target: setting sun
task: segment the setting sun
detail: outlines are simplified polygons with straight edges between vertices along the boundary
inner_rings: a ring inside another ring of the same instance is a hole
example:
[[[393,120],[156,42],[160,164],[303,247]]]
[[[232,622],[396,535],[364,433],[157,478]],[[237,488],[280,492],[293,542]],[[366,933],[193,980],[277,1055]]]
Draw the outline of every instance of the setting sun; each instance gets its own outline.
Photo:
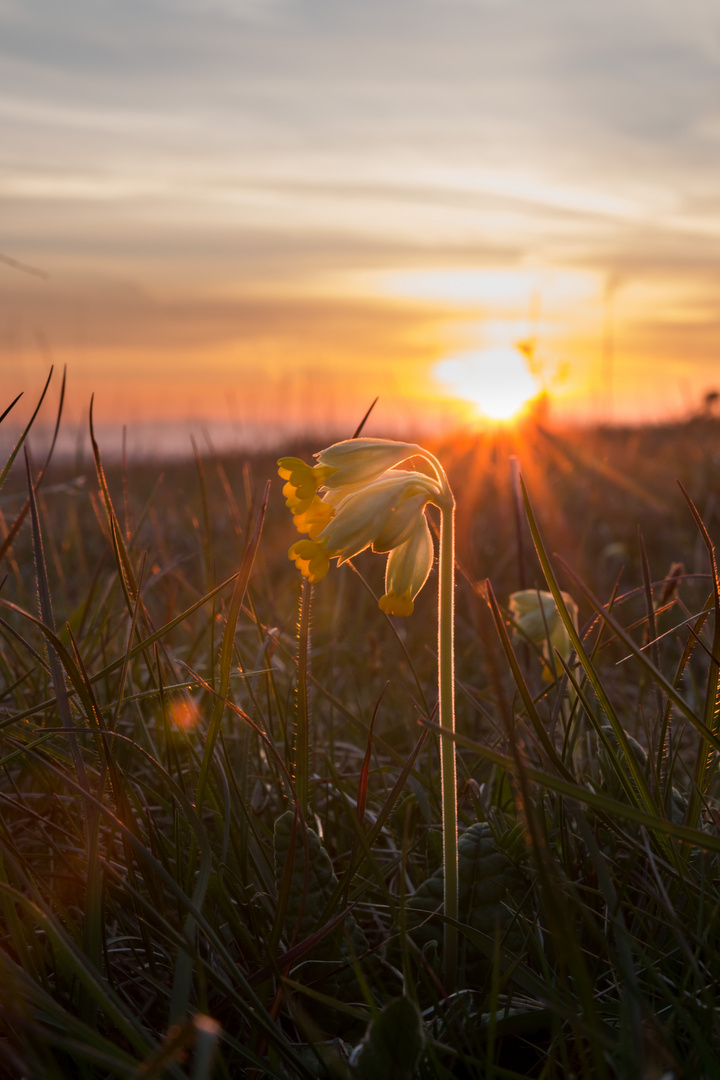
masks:
[[[481,415],[492,420],[510,420],[530,401],[538,395],[540,388],[528,369],[524,358],[518,348],[507,346],[497,346],[448,357],[437,364],[434,370],[435,377],[445,390],[462,399],[473,404]]]

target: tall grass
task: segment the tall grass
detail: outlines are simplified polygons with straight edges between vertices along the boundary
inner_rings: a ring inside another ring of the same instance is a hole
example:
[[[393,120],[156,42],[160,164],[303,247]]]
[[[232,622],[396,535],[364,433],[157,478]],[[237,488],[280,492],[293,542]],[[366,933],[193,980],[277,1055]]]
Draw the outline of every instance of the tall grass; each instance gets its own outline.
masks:
[[[379,567],[361,556],[304,593],[285,552],[292,538],[270,459],[220,459],[208,445],[183,464],[106,466],[94,434],[92,467],[26,459],[35,413],[0,467],[0,927],[0,1025],[4,1070],[19,1077],[497,1077],[719,1077],[720,845],[718,790],[719,587],[712,538],[718,522],[720,431],[711,421],[659,431],[594,431],[581,436],[536,429],[453,441],[434,449],[448,469],[458,503],[456,672],[459,803],[459,989],[443,987],[442,844],[433,591],[425,589],[410,620],[388,620],[376,608]],[[553,592],[577,655],[554,658],[559,678],[545,683],[539,650],[513,632],[506,599],[521,584]],[[563,607],[562,588],[581,606],[580,633]],[[525,488],[512,482],[511,457],[518,458]]]

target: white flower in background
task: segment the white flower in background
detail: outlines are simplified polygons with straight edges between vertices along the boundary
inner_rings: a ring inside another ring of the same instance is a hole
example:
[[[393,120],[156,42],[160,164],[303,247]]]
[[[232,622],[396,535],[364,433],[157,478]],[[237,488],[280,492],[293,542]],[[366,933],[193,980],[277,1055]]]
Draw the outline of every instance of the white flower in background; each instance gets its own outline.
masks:
[[[517,629],[521,636],[540,648],[547,663],[543,668],[543,681],[550,682],[554,681],[556,667],[554,663],[552,650],[556,650],[567,662],[573,651],[573,646],[551,593],[534,589],[528,589],[513,593],[510,597],[509,609]],[[578,629],[578,606],[568,593],[562,592],[562,598],[576,630]]]

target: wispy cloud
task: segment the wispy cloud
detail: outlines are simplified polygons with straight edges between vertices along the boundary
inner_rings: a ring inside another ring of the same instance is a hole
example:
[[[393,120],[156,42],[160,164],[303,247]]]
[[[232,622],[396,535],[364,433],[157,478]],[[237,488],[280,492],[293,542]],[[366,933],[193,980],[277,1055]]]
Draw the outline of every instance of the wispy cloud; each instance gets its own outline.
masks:
[[[599,282],[594,329],[568,326],[567,350],[601,332],[602,280],[619,279],[617,313],[629,341],[638,337],[672,366],[667,343],[691,333],[694,379],[707,378],[707,358],[720,346],[713,305],[713,277],[719,268],[720,194],[717,187],[719,115],[716,92],[720,49],[720,10],[714,0],[609,0],[601,6],[548,0],[376,0],[354,5],[321,0],[150,0],[144,4],[5,0],[0,6],[0,177],[5,207],[4,250],[9,258],[50,271],[33,313],[61,332],[55,312],[68,294],[86,297],[98,343],[174,347],[181,326],[190,340],[222,338],[228,325],[227,302],[241,310],[260,294],[281,303],[324,294],[330,323],[359,282],[412,271],[526,272],[528,265],[589,276]],[[9,294],[0,303],[0,321],[30,318],[27,302],[13,308]],[[135,288],[132,334],[123,307],[121,281]],[[289,322],[270,305],[264,311],[270,337]],[[418,365],[431,352],[417,323]],[[671,293],[675,331],[663,338]],[[519,315],[528,308],[527,295],[517,301]]]

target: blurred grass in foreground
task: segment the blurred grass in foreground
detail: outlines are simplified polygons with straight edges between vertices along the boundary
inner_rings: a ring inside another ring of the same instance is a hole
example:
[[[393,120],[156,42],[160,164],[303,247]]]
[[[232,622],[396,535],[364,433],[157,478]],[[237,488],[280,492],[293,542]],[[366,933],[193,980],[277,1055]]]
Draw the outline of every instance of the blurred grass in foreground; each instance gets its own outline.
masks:
[[[0,927],[0,1031],[7,1074],[30,1077],[568,1077],[720,1077],[720,862],[718,779],[719,591],[712,544],[720,514],[720,425],[701,419],[670,428],[565,433],[527,426],[433,447],[450,474],[458,505],[457,707],[460,844],[460,987],[448,995],[441,982],[442,896],[434,599],[427,588],[409,620],[390,620],[377,611],[381,562],[361,555],[314,588],[309,615],[298,622],[299,576],[286,556],[293,535],[270,457],[220,458],[202,446],[188,463],[103,468],[100,447],[90,472],[52,461],[24,463],[22,449],[0,481]],[[541,649],[514,634],[506,606],[511,591],[536,587],[571,594],[579,605],[578,663],[555,656],[557,679],[543,682]],[[309,817],[295,814],[293,750],[298,723],[307,724]],[[314,448],[282,447],[307,458]]]

